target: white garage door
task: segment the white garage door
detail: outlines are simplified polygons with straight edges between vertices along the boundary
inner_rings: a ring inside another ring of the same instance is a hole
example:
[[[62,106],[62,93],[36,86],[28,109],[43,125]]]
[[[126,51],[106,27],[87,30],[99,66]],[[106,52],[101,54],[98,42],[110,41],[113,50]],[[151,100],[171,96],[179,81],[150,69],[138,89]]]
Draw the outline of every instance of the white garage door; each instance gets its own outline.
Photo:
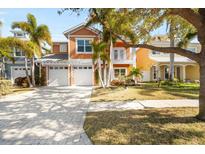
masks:
[[[63,86],[68,85],[68,67],[66,66],[50,66],[49,68],[48,77],[49,75],[48,81],[48,85],[51,86]]]
[[[19,77],[26,77],[25,67],[19,67],[21,66],[17,67],[11,67],[11,80],[13,84],[15,80],[15,79]],[[30,68],[28,68],[28,73],[30,76]]]
[[[93,77],[93,73],[92,66],[75,66],[74,68],[73,66],[74,72],[74,81],[75,85],[92,85]]]

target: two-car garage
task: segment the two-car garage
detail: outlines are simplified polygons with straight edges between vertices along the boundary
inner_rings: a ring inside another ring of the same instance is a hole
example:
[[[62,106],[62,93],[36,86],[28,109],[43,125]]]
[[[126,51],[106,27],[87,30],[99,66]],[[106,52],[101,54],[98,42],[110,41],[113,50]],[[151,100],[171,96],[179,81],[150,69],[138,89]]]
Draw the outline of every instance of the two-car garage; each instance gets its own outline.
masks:
[[[67,66],[48,66],[48,85],[51,86],[67,86],[71,85],[82,86],[86,86],[93,85],[93,70],[92,66],[72,66],[71,69]]]

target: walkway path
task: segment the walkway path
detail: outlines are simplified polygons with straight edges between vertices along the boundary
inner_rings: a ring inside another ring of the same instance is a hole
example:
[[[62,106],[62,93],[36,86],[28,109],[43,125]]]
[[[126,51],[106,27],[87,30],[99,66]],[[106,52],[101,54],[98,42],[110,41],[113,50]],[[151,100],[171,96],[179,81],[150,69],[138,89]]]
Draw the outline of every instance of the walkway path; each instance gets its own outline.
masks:
[[[132,101],[122,101],[104,102],[91,102],[89,106],[89,112],[93,112],[109,110],[109,111],[116,110],[132,110],[150,108],[159,108],[176,107],[198,107],[198,100],[147,100],[139,101],[136,100]]]
[[[6,97],[0,99],[0,144],[92,144],[88,138],[83,129],[83,125],[85,117],[85,113],[87,112],[90,96],[92,89],[91,87],[44,87],[32,92],[27,93],[18,95],[14,95]]]

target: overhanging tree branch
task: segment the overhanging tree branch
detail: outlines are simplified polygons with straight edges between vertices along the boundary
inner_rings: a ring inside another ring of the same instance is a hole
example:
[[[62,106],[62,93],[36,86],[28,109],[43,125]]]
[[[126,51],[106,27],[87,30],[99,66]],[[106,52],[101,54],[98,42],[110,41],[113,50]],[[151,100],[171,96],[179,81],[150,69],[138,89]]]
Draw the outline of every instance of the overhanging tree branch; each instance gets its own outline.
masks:
[[[188,21],[190,23],[197,29],[200,29],[203,24],[202,21],[202,16],[199,14],[198,14],[193,10],[189,8],[179,8],[181,9],[176,8],[174,9],[170,9],[170,14],[175,15],[177,15]]]

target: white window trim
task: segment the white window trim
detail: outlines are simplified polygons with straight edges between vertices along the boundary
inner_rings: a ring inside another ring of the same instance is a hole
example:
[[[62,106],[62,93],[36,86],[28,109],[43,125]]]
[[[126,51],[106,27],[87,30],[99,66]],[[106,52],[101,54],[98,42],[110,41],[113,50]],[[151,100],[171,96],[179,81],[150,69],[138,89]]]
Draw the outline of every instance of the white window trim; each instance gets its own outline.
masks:
[[[115,69],[125,69],[125,76],[127,76],[127,68],[125,67],[115,67],[113,68],[114,72],[113,70],[114,74],[114,79],[119,79],[115,77]]]
[[[75,39],[76,43],[76,53],[81,54],[92,54],[93,52],[93,48],[91,52],[84,52],[86,51],[82,52],[79,52],[78,50],[78,46],[77,41],[80,40],[89,40],[93,41],[93,38],[77,38]]]
[[[16,53],[16,49],[14,49],[14,57],[26,57],[22,55],[23,51],[19,51],[21,52],[21,56],[17,56]]]
[[[112,53],[113,60],[118,61],[127,60],[127,53],[125,48],[123,47],[114,47],[113,50],[113,55]],[[119,51],[122,50],[124,51],[124,59],[119,59],[120,55],[120,52]],[[115,50],[118,50],[118,55],[118,59],[114,59],[114,54]]]

